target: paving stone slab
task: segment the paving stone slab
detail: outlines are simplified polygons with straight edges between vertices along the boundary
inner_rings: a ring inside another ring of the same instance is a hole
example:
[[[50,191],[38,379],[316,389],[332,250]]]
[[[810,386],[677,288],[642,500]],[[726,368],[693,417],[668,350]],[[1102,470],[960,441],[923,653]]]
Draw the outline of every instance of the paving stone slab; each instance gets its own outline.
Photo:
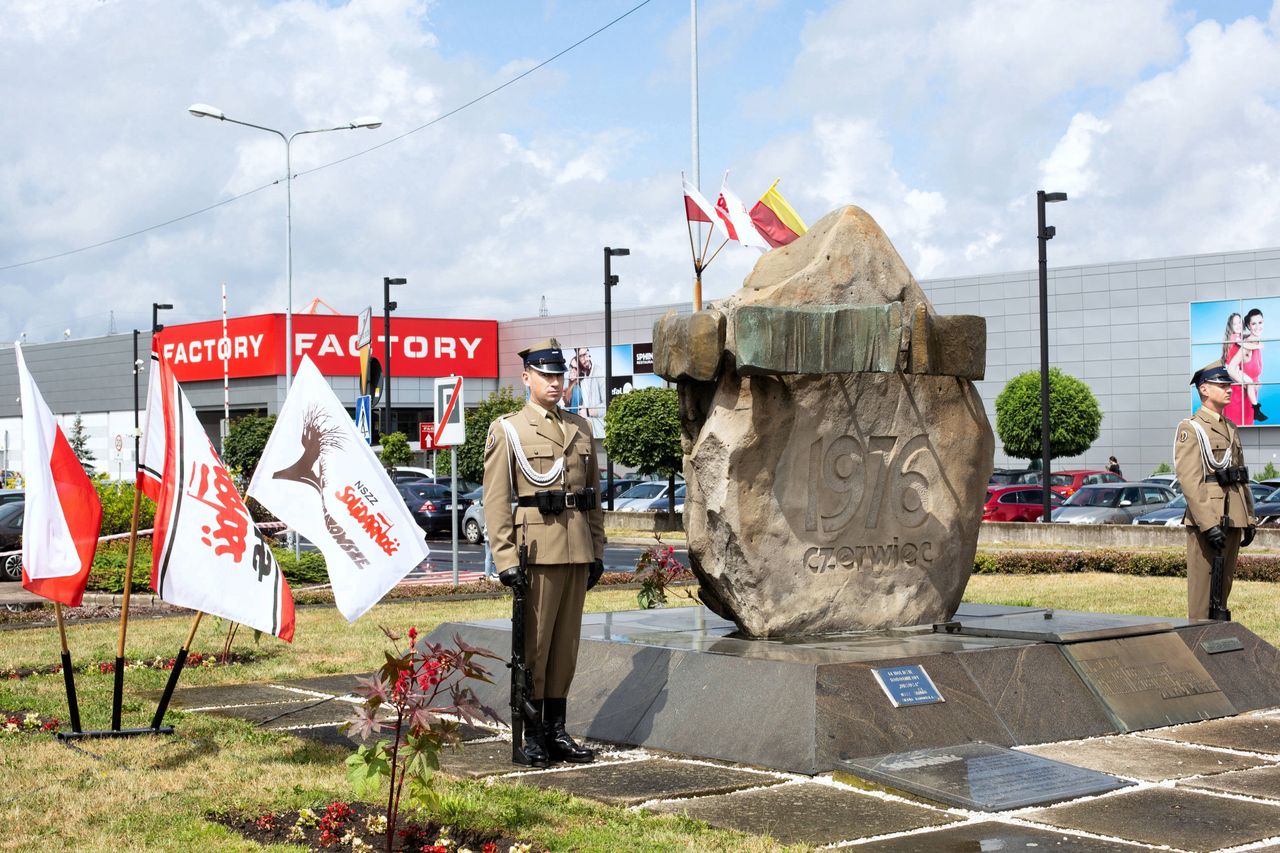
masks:
[[[1142,733],[1142,736],[1262,753],[1280,755],[1280,716],[1243,715],[1236,717],[1168,728]]]
[[[1280,801],[1280,764],[1260,767],[1191,780],[1181,783],[1187,787],[1218,791]],[[1279,826],[1276,834],[1280,834]]]
[[[646,760],[596,764],[564,771],[533,774],[521,777],[520,782],[543,788],[552,788],[606,803],[628,806],[659,798],[673,798],[717,795],[752,787],[779,784],[782,780],[776,776],[724,766],[689,763],[665,759]]]
[[[1021,815],[1026,820],[1118,838],[1159,845],[1167,845],[1180,850],[1204,852],[1243,845],[1274,837],[1280,830],[1280,805],[1226,799],[1185,789],[1151,788],[1042,810]]]
[[[280,683],[287,686],[294,687],[339,695],[347,695],[353,693],[357,686],[357,678],[370,676],[370,672],[357,674],[334,674],[290,681]]]
[[[1039,745],[1021,748],[1027,752],[1118,776],[1148,781],[1161,781],[1201,775],[1224,773],[1268,764],[1265,760],[1247,756],[1240,756],[1172,741],[1155,742],[1152,738],[1117,736],[1075,742]]]
[[[1053,851],[1057,853],[1134,853],[1155,848],[1144,845],[1110,841],[1053,831],[994,822],[964,823],[961,825],[873,842],[852,848],[860,853],[969,853],[979,851]]]
[[[170,704],[176,708],[192,708],[258,704],[298,700],[299,694],[268,684],[243,684],[218,686],[182,688],[175,690]],[[148,691],[148,695],[159,698],[161,691]]]
[[[660,803],[652,807],[653,811],[683,814],[718,827],[771,837],[783,843],[819,845],[907,831],[955,822],[955,818],[941,811],[922,806],[888,800],[820,783],[800,782],[716,796]]]
[[[353,749],[360,744],[354,739],[349,737],[336,725],[284,730],[284,733],[304,739],[316,741],[348,749]]]
[[[312,699],[273,704],[262,704],[239,707],[219,708],[203,712],[211,716],[241,719],[270,730],[306,725],[329,723],[337,724],[349,718],[354,708],[350,702]]]

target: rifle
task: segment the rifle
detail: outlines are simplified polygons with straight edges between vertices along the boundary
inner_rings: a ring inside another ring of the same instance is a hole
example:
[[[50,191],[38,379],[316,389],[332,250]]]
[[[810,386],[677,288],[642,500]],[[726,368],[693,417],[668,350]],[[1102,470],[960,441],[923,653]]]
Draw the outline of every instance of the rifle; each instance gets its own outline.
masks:
[[[1211,620],[1220,621],[1231,621],[1230,611],[1225,607],[1223,591],[1225,579],[1225,562],[1223,549],[1216,549],[1211,565],[1210,587],[1208,616]],[[1230,530],[1230,523],[1228,506],[1230,486],[1225,486],[1223,490],[1224,498],[1224,513],[1221,520],[1221,527],[1225,534]]]
[[[513,761],[519,763],[523,755],[523,733],[526,723],[536,727],[541,727],[541,714],[534,706],[530,698],[533,691],[533,673],[526,660],[525,645],[525,611],[528,588],[527,520],[523,526],[521,541],[518,550],[518,566],[516,582],[512,586],[513,599],[512,618],[511,660],[508,664],[511,674],[510,700]]]

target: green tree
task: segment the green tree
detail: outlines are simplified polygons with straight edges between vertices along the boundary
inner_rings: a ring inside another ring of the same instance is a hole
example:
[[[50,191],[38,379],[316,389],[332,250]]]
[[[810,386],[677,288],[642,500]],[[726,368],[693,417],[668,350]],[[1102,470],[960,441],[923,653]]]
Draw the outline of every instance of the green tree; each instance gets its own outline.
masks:
[[[516,396],[511,386],[504,386],[492,394],[464,416],[465,443],[457,447],[458,471],[460,477],[483,483],[484,451],[488,430],[492,422],[503,415],[518,411],[525,405],[524,395]],[[452,473],[449,453],[440,454],[436,475],[443,476]]]
[[[1050,458],[1078,456],[1089,449],[1098,436],[1103,415],[1091,390],[1086,383],[1055,368],[1049,370]],[[1008,456],[1024,459],[1035,459],[1041,456],[1041,387],[1039,371],[1028,371],[1012,378],[996,398],[996,430]]]
[[[394,432],[381,437],[381,448],[380,460],[382,465],[389,470],[408,463],[413,460],[413,453],[409,446],[406,435],[402,432]]]
[[[253,475],[276,421],[276,416],[246,415],[231,422],[224,444],[222,458],[225,465],[240,475],[246,487]]]
[[[610,458],[645,475],[667,475],[669,509],[674,509],[675,476],[683,467],[683,453],[681,443],[678,391],[673,388],[642,388],[613,398],[606,411],[604,447]]]
[[[91,463],[95,460],[95,456],[88,445],[89,439],[81,415],[76,413],[68,441],[71,448],[84,469],[91,477],[94,472],[94,467]]]

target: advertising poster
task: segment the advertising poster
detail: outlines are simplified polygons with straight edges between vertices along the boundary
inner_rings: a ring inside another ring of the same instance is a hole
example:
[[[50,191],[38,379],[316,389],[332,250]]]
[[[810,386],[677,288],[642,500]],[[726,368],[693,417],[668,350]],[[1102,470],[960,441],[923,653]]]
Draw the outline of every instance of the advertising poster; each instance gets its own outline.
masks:
[[[1190,302],[1190,362],[1188,376],[1198,369],[1216,360],[1221,360],[1234,380],[1231,400],[1223,413],[1239,427],[1280,426],[1280,343],[1280,335],[1267,327],[1272,326],[1280,332],[1280,296],[1253,299]],[[1191,412],[1199,407],[1199,397],[1195,388],[1190,388]]]
[[[566,348],[564,352],[568,369],[565,381],[562,406],[585,417],[591,422],[594,438],[604,438],[604,414],[609,399],[637,388],[665,387],[665,380],[653,373],[652,343],[613,344],[611,384],[606,395],[605,378],[605,347],[599,346]]]

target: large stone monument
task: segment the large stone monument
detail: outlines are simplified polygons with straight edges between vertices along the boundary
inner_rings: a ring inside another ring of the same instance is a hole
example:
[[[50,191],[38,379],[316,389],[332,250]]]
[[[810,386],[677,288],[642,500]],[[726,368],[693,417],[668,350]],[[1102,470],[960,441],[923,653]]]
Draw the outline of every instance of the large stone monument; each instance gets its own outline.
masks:
[[[712,308],[686,316],[669,313],[654,327],[654,371],[679,385],[687,487],[685,514],[690,559],[706,605],[751,637],[789,637],[944,622],[956,611],[971,571],[995,440],[974,384],[985,372],[985,320],[974,316],[939,317],[880,227],[861,209],[848,206],[828,214],[800,239],[764,255],[739,291]]]

